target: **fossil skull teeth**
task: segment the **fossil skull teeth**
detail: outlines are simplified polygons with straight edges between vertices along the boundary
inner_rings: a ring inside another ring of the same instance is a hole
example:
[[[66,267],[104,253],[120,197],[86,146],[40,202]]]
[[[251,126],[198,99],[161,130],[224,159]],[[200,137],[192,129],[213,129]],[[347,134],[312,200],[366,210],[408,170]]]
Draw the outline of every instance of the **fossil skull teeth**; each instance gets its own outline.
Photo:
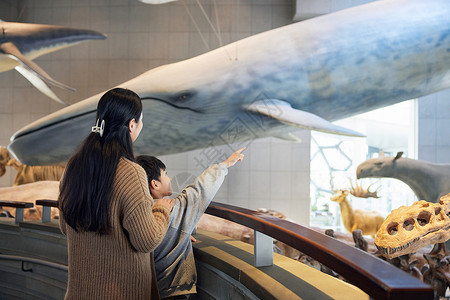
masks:
[[[413,203],[410,207],[402,206],[392,211],[390,215],[386,218],[378,232],[375,239],[375,243],[382,255],[388,258],[392,258],[411,253],[416,251],[428,245],[444,242],[450,238],[450,193],[440,198],[440,203],[431,203],[423,200]]]

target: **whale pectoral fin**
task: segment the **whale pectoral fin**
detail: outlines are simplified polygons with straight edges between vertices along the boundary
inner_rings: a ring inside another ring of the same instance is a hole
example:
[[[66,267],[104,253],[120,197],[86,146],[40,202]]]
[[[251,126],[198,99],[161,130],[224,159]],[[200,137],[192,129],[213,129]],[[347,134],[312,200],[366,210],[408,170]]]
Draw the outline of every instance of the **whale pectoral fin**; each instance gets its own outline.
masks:
[[[262,114],[277,120],[285,124],[296,127],[328,133],[348,136],[357,137],[364,137],[365,135],[355,131],[339,126],[335,125],[328,121],[318,116],[311,113],[292,108],[292,107],[288,102],[276,99],[267,99],[265,100],[261,100],[254,102],[246,107],[247,110],[255,113]]]
[[[291,133],[288,133],[284,134],[280,134],[273,136],[276,138],[283,140],[297,143],[301,143],[301,139],[293,134]]]
[[[20,65],[15,67],[16,70],[21,74],[34,86],[40,91],[47,96],[56,101],[62,104],[67,106],[68,104],[61,100],[47,85],[42,79],[34,74],[35,73],[28,70],[28,69]]]
[[[36,76],[40,77],[43,80],[55,86],[71,91],[75,91],[75,89],[57,81],[52,78],[41,68],[35,63],[31,60],[24,56],[16,46],[11,42],[8,42],[0,44],[0,50],[13,59],[19,62],[23,67],[27,69]]]

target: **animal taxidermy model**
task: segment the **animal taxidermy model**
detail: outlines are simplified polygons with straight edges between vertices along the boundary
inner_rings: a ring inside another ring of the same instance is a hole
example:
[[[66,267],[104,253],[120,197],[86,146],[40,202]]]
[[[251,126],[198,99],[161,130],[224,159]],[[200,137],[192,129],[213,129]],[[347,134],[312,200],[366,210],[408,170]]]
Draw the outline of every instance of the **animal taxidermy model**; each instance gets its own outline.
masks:
[[[4,175],[6,171],[6,166],[13,167],[17,172],[14,181],[14,186],[21,185],[38,181],[60,181],[61,178],[64,172],[65,166],[61,165],[30,166],[21,163],[12,157],[10,155],[6,147],[0,146],[0,177]]]
[[[360,229],[363,235],[370,235],[374,238],[385,218],[380,213],[373,211],[353,210],[352,206],[346,197],[349,195],[349,191],[345,190],[336,190],[331,198],[332,201],[339,203],[340,208],[341,212],[341,216],[345,229],[351,233],[356,229]]]
[[[389,178],[394,178],[402,181],[408,185],[414,192],[418,199],[436,203],[445,195],[450,191],[450,164],[436,164],[425,161],[406,158],[402,157],[403,152],[398,152],[395,157],[382,157],[370,159],[360,164],[357,168],[357,179],[373,177],[380,178],[386,177]]]
[[[450,6],[447,0],[391,0],[376,1],[278,28],[249,37],[184,61],[158,67],[119,85],[134,91],[143,99],[143,115],[152,122],[147,122],[134,146],[135,152],[163,155],[228,144],[242,143],[259,138],[274,136],[292,140],[291,133],[301,128],[351,136],[362,136],[355,131],[340,127],[330,122],[385,106],[450,88],[450,34]],[[15,133],[8,147],[21,162],[32,165],[44,165],[67,161],[95,124],[96,106],[103,92],[38,120]]]
[[[450,211],[450,193],[440,198],[439,203],[431,203],[423,200],[417,201],[410,206],[402,206],[392,211],[385,220],[376,235],[375,244],[382,255],[390,259],[406,254],[412,253],[426,246],[446,242],[450,237],[450,221],[449,217]]]
[[[55,80],[36,64],[32,60],[38,57],[79,43],[85,40],[94,39],[105,39],[106,35],[90,30],[86,30],[76,29],[60,26],[36,24],[5,22],[0,20],[0,72],[16,69],[20,73],[34,86],[43,93],[52,99],[62,104],[66,105],[49,87],[47,83],[57,87],[72,91],[75,89]]]
[[[351,180],[350,181],[351,187],[350,191],[349,191],[352,196],[359,198],[379,198],[378,194],[378,190],[379,186],[375,191],[370,191],[370,187],[374,184],[373,183],[368,186],[367,188],[363,188],[361,184],[355,183],[355,185],[354,186]]]

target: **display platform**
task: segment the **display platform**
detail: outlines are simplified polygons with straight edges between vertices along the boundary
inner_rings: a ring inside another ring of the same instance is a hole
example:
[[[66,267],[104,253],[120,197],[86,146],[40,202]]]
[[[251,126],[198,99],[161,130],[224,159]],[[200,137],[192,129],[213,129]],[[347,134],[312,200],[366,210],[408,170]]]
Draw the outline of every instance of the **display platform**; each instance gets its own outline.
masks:
[[[198,273],[198,294],[204,299],[327,299],[369,299],[368,295],[356,287],[297,261],[278,254],[274,254],[272,266],[257,268],[253,266],[254,258],[252,245],[215,233],[199,229],[195,237],[198,241],[193,244]]]
[[[197,265],[198,277],[198,293],[194,299],[336,299],[369,299],[368,295],[357,288],[292,259],[274,253],[274,262],[273,266],[257,268],[253,266],[253,246],[216,233],[200,230],[195,236],[197,240],[194,244],[194,252]],[[15,224],[13,219],[1,218],[0,223],[0,286],[2,290],[2,299],[63,299],[67,282],[67,245],[65,236],[60,233],[57,221],[49,223],[42,223],[38,221]]]

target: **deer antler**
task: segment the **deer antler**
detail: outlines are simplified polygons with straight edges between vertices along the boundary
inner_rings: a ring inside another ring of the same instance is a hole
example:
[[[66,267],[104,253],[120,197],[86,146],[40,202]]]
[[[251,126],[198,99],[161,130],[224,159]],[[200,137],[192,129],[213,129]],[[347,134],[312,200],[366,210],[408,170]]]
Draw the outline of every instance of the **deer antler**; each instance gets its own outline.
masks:
[[[355,186],[353,186],[352,182],[349,177],[349,179],[351,186],[350,194],[354,196],[355,197],[364,198],[368,198],[372,197],[375,198],[379,198],[379,196],[377,194],[379,187],[376,190],[372,192],[371,193],[370,188],[373,184],[373,183],[368,186],[367,189],[363,189],[361,184],[359,186],[357,182],[355,182]]]

